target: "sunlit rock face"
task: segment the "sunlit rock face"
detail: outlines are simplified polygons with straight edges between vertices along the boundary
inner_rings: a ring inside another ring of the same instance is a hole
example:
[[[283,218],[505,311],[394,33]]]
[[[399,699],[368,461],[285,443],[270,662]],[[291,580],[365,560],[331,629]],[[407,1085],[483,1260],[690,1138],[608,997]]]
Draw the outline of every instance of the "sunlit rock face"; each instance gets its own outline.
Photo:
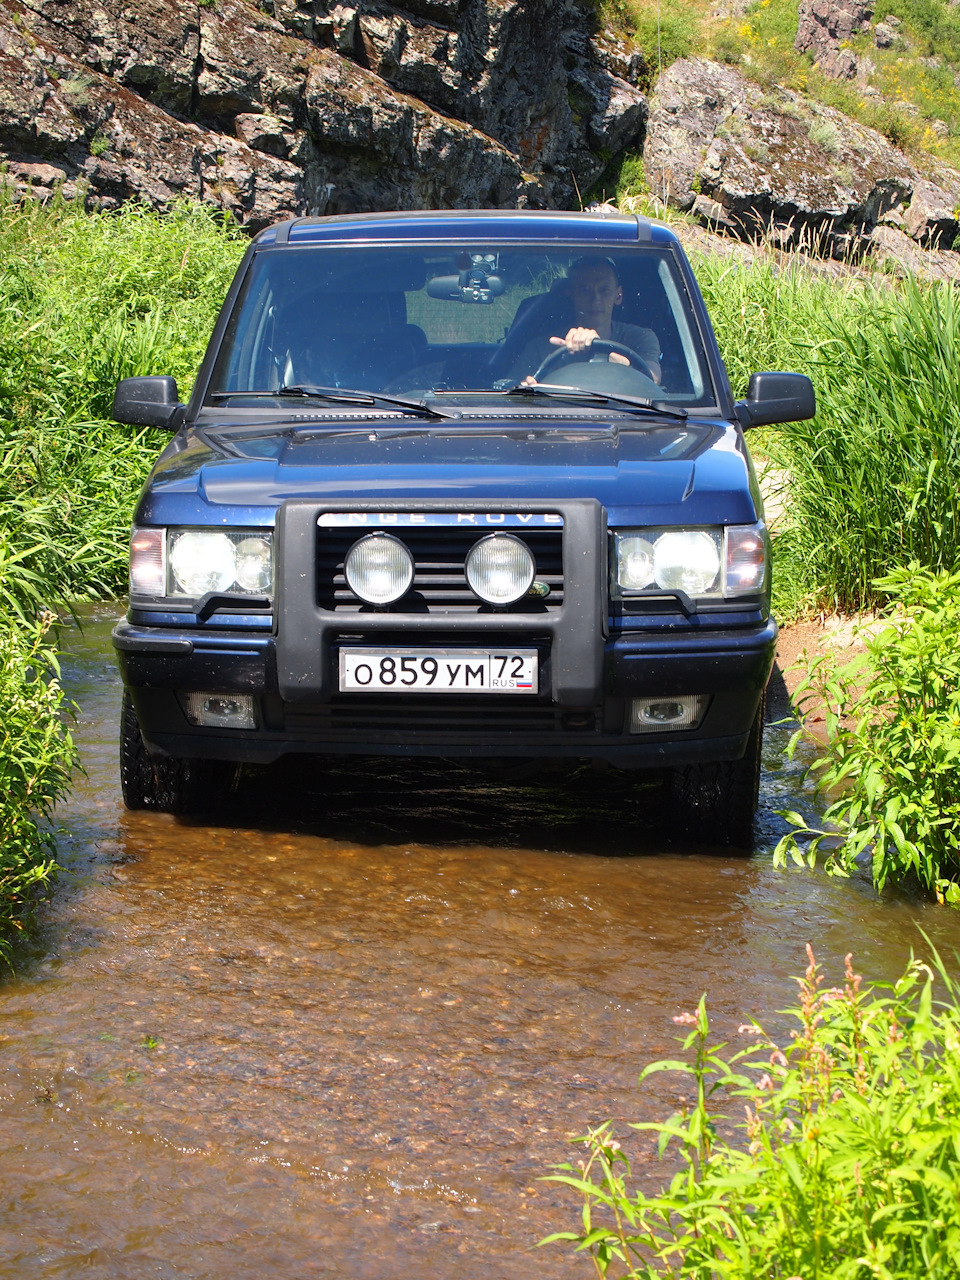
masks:
[[[851,79],[857,75],[859,61],[846,45],[854,35],[869,25],[873,7],[869,0],[800,0],[798,11],[798,27],[795,46],[798,52],[811,52],[818,67],[829,77],[835,79]]]
[[[255,227],[287,214],[427,207],[569,206],[620,152],[642,148],[647,102],[636,85],[646,68],[640,51],[597,29],[588,7],[569,0],[414,0],[405,6],[332,4],[321,0],[217,0],[209,5],[183,0],[9,0],[0,14],[0,151],[15,181],[44,195],[59,183],[71,191],[82,182],[92,202],[108,207],[135,195],[161,208],[179,193],[215,202]]]
[[[960,231],[956,212],[960,202],[960,173],[939,165],[933,182],[921,175],[905,155],[879,134],[834,110],[781,88],[765,92],[731,67],[700,59],[681,59],[659,78],[652,96],[643,157],[648,186],[668,205],[691,212],[704,224],[746,238],[767,237],[784,248],[804,248],[823,256],[850,257],[872,252],[876,242],[889,248],[891,235],[876,236],[881,227],[931,249],[951,249]]]
[[[959,237],[960,174],[934,163],[923,173],[883,136],[789,90],[763,90],[732,67],[690,57],[676,62],[658,78],[649,104],[638,86],[650,80],[642,50],[598,26],[592,7],[576,0],[409,0],[404,4],[311,0],[6,0],[0,11],[0,159],[16,188],[46,197],[58,188],[107,209],[135,197],[162,209],[180,195],[214,203],[253,230],[292,214],[435,207],[576,207],[621,154],[642,152],[648,188],[668,205],[692,212],[703,225],[745,239],[761,233],[785,248],[803,246],[822,256],[847,257],[892,248],[948,252]],[[868,0],[801,0],[797,40],[823,64],[871,19]]]

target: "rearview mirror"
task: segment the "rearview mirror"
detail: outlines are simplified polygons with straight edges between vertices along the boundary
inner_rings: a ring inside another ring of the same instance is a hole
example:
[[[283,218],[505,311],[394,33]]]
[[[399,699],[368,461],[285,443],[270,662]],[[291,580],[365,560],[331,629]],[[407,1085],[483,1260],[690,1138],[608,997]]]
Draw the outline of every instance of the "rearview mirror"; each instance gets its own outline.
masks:
[[[113,418],[118,422],[131,425],[158,427],[173,431],[178,428],[183,419],[185,407],[179,400],[176,380],[171,376],[142,376],[123,379],[118,383],[113,401]]]
[[[488,274],[482,270],[462,270],[458,275],[437,276],[427,282],[428,297],[468,303],[489,304],[504,292],[505,286],[501,277],[494,274]]]
[[[815,392],[811,381],[806,375],[786,372],[764,372],[751,374],[746,399],[737,402],[735,406],[736,413],[744,430],[758,426],[805,420],[815,417],[816,408]]]

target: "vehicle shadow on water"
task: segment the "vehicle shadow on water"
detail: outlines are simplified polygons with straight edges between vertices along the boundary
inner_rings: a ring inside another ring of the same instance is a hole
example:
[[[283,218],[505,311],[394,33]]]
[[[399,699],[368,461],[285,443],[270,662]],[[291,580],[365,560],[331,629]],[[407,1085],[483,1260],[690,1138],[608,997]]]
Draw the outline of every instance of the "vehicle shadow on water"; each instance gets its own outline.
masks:
[[[672,824],[662,775],[655,771],[631,772],[593,767],[588,763],[540,768],[533,762],[513,760],[484,764],[429,758],[291,756],[262,770],[243,772],[228,804],[196,818],[180,819],[186,825],[241,825],[271,832],[295,832],[368,845],[405,843],[535,848],[598,856],[642,856],[682,852],[722,852],[726,857],[744,852],[685,842]]]
[[[244,826],[272,833],[291,832],[369,845],[409,843],[533,848],[586,855],[623,857],[691,854],[743,858],[772,847],[788,828],[776,810],[796,807],[809,753],[800,752],[795,762],[786,758],[786,744],[797,726],[781,671],[775,666],[768,691],[761,794],[752,847],[740,848],[693,840],[683,834],[679,815],[671,809],[663,770],[624,770],[588,761],[548,761],[517,758],[477,761],[391,756],[288,756],[267,767],[241,770],[227,803],[194,818],[177,819],[186,826]]]

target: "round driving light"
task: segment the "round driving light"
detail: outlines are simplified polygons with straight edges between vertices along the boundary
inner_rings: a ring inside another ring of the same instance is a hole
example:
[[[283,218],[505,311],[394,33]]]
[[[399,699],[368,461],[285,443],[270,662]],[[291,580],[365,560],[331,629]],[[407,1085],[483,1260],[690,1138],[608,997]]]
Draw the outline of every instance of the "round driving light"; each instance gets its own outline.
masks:
[[[495,605],[506,605],[516,602],[529,592],[535,573],[535,564],[532,554],[522,541],[510,535],[494,534],[476,543],[465,558],[465,573],[469,586],[482,600]]]
[[[248,537],[240,540],[235,544],[236,566],[236,581],[242,590],[253,593],[266,591],[270,588],[272,575],[271,562],[271,546],[264,538]]]
[[[405,595],[411,586],[414,575],[414,561],[407,547],[397,539],[387,534],[377,533],[363,538],[352,546],[345,559],[344,572],[348,587],[361,599],[370,604],[383,605],[394,603]]]
[[[620,587],[627,590],[641,590],[654,581],[654,547],[648,539],[636,536],[620,537],[617,542],[617,576]]]
[[[657,541],[654,556],[654,566],[656,582],[662,588],[668,590],[681,590],[692,595],[704,594],[715,585],[720,568],[720,555],[716,541],[705,531],[678,531],[663,534]]]
[[[224,592],[231,588],[236,578],[237,565],[234,544],[226,534],[217,532],[187,531],[176,537],[169,555],[170,568],[177,587],[186,595],[198,597],[210,592]]]

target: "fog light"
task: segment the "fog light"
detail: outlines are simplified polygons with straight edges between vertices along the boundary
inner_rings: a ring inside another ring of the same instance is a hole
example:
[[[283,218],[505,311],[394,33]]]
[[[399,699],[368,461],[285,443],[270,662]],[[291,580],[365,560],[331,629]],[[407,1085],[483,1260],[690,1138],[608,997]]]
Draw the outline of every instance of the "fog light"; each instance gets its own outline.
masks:
[[[509,535],[494,534],[476,543],[469,551],[465,563],[465,576],[470,587],[480,599],[496,606],[504,606],[515,602],[527,595],[534,581],[535,565],[533,557],[526,545],[519,539]]]
[[[392,604],[406,595],[412,584],[415,570],[413,556],[404,544],[392,536],[378,532],[362,538],[351,547],[345,558],[344,573],[347,584],[355,595],[367,603],[379,606]]]
[[[189,720],[193,725],[233,729],[255,729],[257,724],[255,698],[248,694],[191,692],[184,695],[184,711]]]
[[[631,702],[629,732],[634,733],[643,733],[673,731],[695,728],[701,721],[707,702],[707,695],[684,695],[671,697],[635,699]]]

